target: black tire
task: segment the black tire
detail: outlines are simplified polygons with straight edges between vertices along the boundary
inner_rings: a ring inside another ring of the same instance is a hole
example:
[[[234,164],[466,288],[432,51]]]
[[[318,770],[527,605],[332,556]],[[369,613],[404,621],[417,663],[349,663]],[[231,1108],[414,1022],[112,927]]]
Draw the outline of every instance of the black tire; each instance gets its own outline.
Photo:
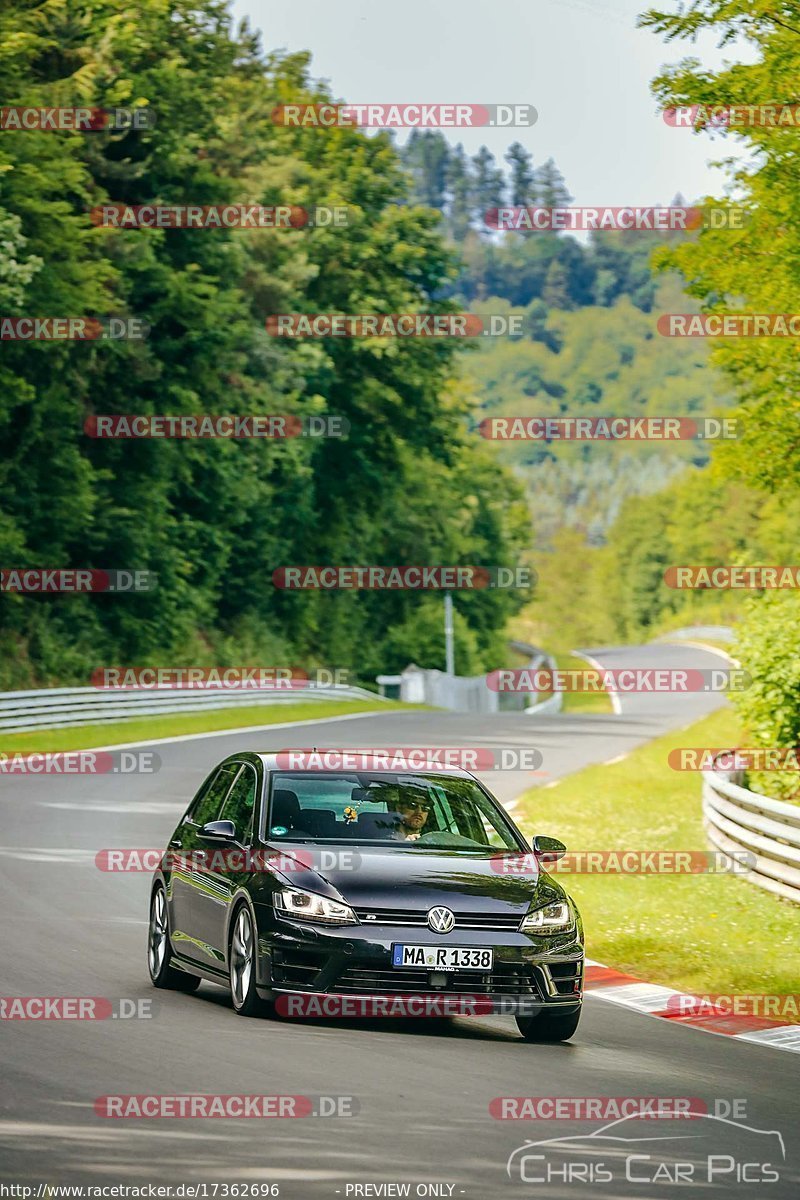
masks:
[[[154,888],[151,898],[148,938],[148,965],[151,981],[156,988],[175,990],[187,993],[195,992],[201,981],[198,977],[172,967],[172,953],[168,925],[168,912],[164,887],[159,884]]]
[[[256,961],[257,951],[255,930],[249,906],[242,902],[235,912],[232,920],[229,944],[229,978],[231,999],[234,1010],[237,1014],[247,1017],[262,1016],[266,1007],[256,992]]]
[[[577,1011],[565,1012],[543,1010],[532,1016],[516,1016],[515,1019],[520,1033],[526,1041],[536,1043],[553,1043],[567,1040],[575,1033],[579,1023],[582,1009],[578,1007]]]

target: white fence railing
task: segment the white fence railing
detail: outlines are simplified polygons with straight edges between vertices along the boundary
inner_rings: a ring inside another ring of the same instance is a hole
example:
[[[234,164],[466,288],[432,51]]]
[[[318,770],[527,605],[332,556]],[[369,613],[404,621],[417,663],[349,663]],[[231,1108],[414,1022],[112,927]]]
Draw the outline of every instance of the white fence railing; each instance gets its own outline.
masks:
[[[142,717],[244,706],[258,706],[278,703],[334,700],[338,701],[368,699],[381,705],[383,698],[363,688],[348,686],[314,686],[310,684],[301,688],[264,687],[243,689],[207,688],[202,690],[170,688],[155,689],[141,688],[109,691],[92,688],[58,688],[0,693],[0,732],[18,732],[112,722]]]
[[[558,711],[561,706],[561,693],[553,695],[545,702],[538,704],[536,694],[503,692],[489,688],[486,674],[470,677],[451,675],[440,670],[420,668],[411,663],[399,676],[379,676],[379,682],[397,681],[401,701],[412,703],[422,703],[459,712],[494,713],[501,711]],[[552,669],[556,668],[555,660],[536,648],[523,643],[511,642],[511,648],[531,656],[526,668],[533,671],[542,666]]]
[[[420,703],[459,712],[495,713],[499,710],[499,694],[487,688],[485,675],[470,677],[451,675],[440,670],[418,668],[412,665],[400,674],[400,699],[408,703]]]
[[[742,787],[733,779],[742,777],[740,773],[716,770],[703,776],[703,815],[707,836],[714,846],[730,856],[746,851],[754,855],[754,867],[743,878],[784,898],[800,904],[800,807],[771,799]]]

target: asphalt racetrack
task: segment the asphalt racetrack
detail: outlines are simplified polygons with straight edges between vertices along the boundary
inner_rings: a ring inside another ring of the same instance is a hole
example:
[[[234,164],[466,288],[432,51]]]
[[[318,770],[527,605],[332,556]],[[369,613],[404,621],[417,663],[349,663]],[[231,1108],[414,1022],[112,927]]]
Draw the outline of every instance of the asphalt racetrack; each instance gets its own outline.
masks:
[[[10,1185],[166,1185],[204,1185],[209,1198],[246,1194],[232,1185],[275,1185],[280,1197],[449,1196],[480,1200],[490,1197],[685,1197],[692,1168],[699,1196],[785,1198],[800,1196],[800,1092],[794,1055],[685,1028],[587,996],[582,1024],[572,1043],[546,1047],[523,1043],[510,1017],[286,1022],[236,1017],[225,990],[204,982],[194,996],[153,990],[144,960],[150,875],[104,873],[95,866],[97,850],[114,847],[163,847],[189,799],[216,760],[240,748],[464,745],[537,747],[544,757],[540,773],[490,772],[485,781],[506,804],[527,787],[620,755],[659,733],[688,724],[723,702],[718,694],[626,696],[618,714],[481,716],[409,711],[163,743],[157,747],[163,765],[156,775],[4,778],[2,782],[2,993],[6,996],[100,996],[152,1002],[152,1018],[91,1021],[1,1021],[3,1106],[0,1116],[0,1178]],[[745,1098],[746,1120],[627,1121],[599,1136],[597,1122],[496,1120],[488,1109],[494,1097],[532,1096]],[[94,1101],[105,1094],[275,1094],[348,1097],[352,1115],[265,1119],[109,1119],[96,1115]],[[724,667],[721,658],[695,648],[662,645],[592,652],[606,665]]]

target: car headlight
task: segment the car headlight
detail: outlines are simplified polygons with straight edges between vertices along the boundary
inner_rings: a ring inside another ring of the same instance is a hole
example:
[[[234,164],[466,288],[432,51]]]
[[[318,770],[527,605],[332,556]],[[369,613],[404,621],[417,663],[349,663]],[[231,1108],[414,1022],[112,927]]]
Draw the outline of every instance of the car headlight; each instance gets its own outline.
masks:
[[[354,924],[358,921],[351,908],[347,905],[323,896],[296,889],[285,889],[274,893],[274,905],[279,914],[292,918],[330,924]]]
[[[545,933],[566,932],[574,926],[574,918],[570,905],[565,901],[552,903],[531,912],[524,918],[519,931]]]

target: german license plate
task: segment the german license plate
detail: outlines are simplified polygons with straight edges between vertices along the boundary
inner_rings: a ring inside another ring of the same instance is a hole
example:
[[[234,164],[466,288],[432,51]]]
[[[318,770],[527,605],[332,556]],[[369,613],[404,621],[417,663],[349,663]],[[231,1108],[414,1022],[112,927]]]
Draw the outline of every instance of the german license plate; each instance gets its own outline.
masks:
[[[449,971],[464,970],[491,971],[493,966],[493,950],[489,948],[463,947],[441,947],[425,945],[392,944],[392,965],[396,968],[421,968],[436,971]]]

